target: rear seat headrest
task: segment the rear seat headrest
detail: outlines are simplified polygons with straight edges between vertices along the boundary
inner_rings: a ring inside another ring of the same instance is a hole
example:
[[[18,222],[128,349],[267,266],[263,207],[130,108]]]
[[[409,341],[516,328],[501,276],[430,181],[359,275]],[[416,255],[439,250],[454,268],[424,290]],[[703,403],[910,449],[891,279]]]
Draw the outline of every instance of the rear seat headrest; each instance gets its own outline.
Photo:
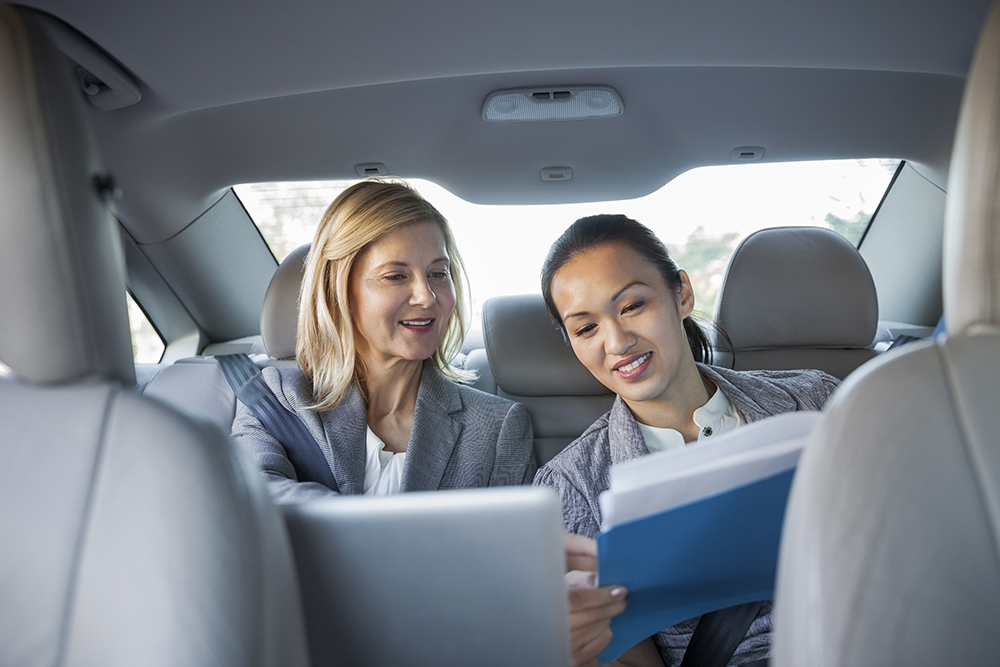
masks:
[[[597,396],[609,393],[578,360],[549,316],[541,294],[492,297],[483,304],[483,334],[490,366],[498,386],[506,395],[521,396]]]
[[[716,319],[719,325],[727,332],[737,350],[782,347],[866,347],[872,344],[877,328],[878,306],[875,285],[867,266],[857,249],[839,234],[827,229],[810,227],[779,227],[759,231],[747,237],[738,247],[731,260],[719,293]]]
[[[299,292],[305,268],[305,263],[311,244],[306,244],[291,252],[280,265],[272,278],[265,295],[261,312],[261,333],[264,346],[269,356],[276,359],[290,359],[295,357]]]

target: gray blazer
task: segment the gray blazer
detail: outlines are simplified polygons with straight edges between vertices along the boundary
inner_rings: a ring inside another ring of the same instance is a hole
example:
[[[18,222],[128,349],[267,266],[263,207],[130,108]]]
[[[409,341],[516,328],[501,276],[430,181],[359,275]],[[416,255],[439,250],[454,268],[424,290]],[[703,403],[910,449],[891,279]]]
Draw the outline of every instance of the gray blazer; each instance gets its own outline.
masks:
[[[527,411],[523,405],[452,382],[441,376],[429,362],[425,362],[420,381],[401,485],[401,492],[511,485],[531,483],[535,470],[532,429]],[[304,423],[322,450],[341,492],[347,494],[363,494],[366,449],[366,406],[358,386],[352,386],[339,405],[328,411],[318,413],[306,408],[310,401],[310,384],[298,369],[269,367],[262,370],[264,380],[283,406],[295,413]],[[267,476],[270,493],[277,502],[288,503],[335,495],[334,491],[314,482],[299,482],[282,446],[267,432],[253,414],[240,402],[233,426],[232,435],[254,458]]]

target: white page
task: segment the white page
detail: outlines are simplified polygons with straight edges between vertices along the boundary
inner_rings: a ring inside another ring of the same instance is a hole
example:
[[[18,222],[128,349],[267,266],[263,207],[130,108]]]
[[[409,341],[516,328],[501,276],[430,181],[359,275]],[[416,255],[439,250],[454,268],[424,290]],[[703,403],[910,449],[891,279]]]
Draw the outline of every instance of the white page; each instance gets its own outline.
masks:
[[[740,427],[713,440],[700,442],[680,449],[660,452],[612,466],[611,489],[600,496],[602,515],[602,530],[689,503],[794,468],[807,438],[820,418],[820,413],[804,411],[779,415]]]

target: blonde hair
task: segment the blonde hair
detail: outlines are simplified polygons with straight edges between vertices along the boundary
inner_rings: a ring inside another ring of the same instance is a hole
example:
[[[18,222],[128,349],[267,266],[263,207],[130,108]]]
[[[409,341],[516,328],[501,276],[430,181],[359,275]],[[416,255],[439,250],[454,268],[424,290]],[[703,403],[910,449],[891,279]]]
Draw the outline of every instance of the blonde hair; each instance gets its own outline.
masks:
[[[441,213],[408,184],[397,180],[367,179],[347,188],[331,204],[323,215],[307,259],[301,290],[297,331],[296,356],[299,366],[312,385],[312,409],[318,411],[335,407],[343,398],[352,382],[357,381],[367,401],[363,364],[356,351],[355,334],[349,303],[349,278],[355,259],[367,246],[390,232],[409,224],[432,221],[438,224],[443,234],[456,296],[456,305],[448,320],[444,339],[431,357],[431,362],[442,375],[453,381],[468,382],[475,380],[475,373],[454,367],[449,362],[460,352],[468,326],[467,286],[464,266],[447,221]]]

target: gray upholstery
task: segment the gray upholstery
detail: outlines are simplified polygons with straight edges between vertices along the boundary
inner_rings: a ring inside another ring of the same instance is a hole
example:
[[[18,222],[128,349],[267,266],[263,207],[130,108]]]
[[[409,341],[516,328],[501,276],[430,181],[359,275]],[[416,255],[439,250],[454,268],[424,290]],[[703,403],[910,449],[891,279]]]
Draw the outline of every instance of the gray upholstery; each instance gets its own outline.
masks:
[[[478,348],[470,351],[466,357],[462,367],[468,370],[473,370],[478,374],[478,378],[473,386],[482,391],[489,393],[496,394],[498,390],[496,382],[491,370],[485,348]]]
[[[1000,409],[1000,196],[1000,10],[995,6],[988,18],[967,83],[952,159],[945,225],[944,282],[947,336],[892,351],[860,370],[843,384],[802,457],[787,511],[777,585],[775,663],[780,667],[843,665],[1000,665],[1000,645],[994,633],[1000,622]]]
[[[296,249],[285,258],[273,276],[266,292],[261,310],[260,327],[265,348],[271,357],[277,359],[293,359],[295,355],[298,304],[301,282],[304,274],[306,257],[312,244],[306,244]]]
[[[536,455],[539,465],[546,463],[611,407],[615,396],[598,382],[578,360],[547,312],[541,294],[493,297],[483,305],[483,329],[487,355],[499,395],[525,404],[531,417],[535,439]]]
[[[125,387],[134,384],[119,234],[92,181],[101,171],[81,113],[82,95],[70,66],[39,31],[31,13],[0,5],[0,212],[0,358],[16,370],[18,380],[0,380],[0,458],[0,664],[21,667],[57,665],[306,665],[307,657],[296,577],[286,530],[254,467],[217,429],[200,425]]]
[[[213,424],[227,433],[231,431],[236,411],[236,397],[214,357],[191,357],[179,360],[163,368],[147,383],[142,393],[146,396],[153,397],[174,407],[193,418]],[[263,354],[251,357],[260,366],[296,367],[296,362],[273,360]]]
[[[720,342],[715,363],[740,370],[817,368],[842,378],[877,354],[871,347],[878,325],[878,307],[875,286],[868,268],[856,249],[841,236],[829,230],[810,227],[778,227],[755,232],[742,242],[733,255],[718,296],[717,322],[731,338],[735,352],[735,366],[727,347]]]
[[[108,383],[48,388],[0,382],[5,464],[0,471],[0,590],[0,664],[24,667],[51,665],[272,665],[307,665],[298,589],[286,532],[252,462],[235,451],[221,431],[200,427],[161,405]]]
[[[17,20],[11,10],[5,10],[0,29],[0,80],[4,81],[0,98],[0,131],[2,156],[0,218],[4,224],[0,255],[0,308],[6,325],[0,328],[0,358],[24,380],[54,383],[98,375],[135,384],[124,288],[124,264],[119,233],[94,183],[103,173],[90,133],[84,131],[77,87],[62,55],[52,48],[37,26]]]

